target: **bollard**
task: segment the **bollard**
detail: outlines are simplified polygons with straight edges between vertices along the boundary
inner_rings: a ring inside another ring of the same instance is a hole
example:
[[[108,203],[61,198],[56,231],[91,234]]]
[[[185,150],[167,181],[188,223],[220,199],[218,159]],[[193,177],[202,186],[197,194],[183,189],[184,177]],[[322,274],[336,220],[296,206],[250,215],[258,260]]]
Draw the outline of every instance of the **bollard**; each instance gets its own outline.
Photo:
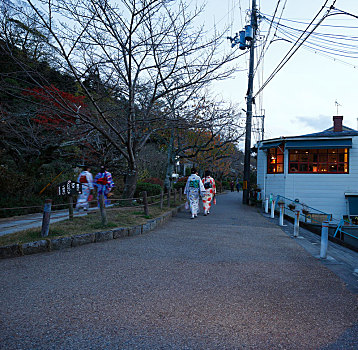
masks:
[[[174,207],[176,205],[177,195],[177,191],[178,190],[174,189]]]
[[[284,226],[283,222],[284,216],[284,203],[280,203],[279,205],[280,209],[280,213],[279,224],[280,226]]]
[[[104,195],[102,192],[99,197],[99,202],[100,210],[102,221],[102,225],[107,225],[108,223],[108,222],[105,209],[105,204]]]
[[[320,259],[326,259],[327,255],[328,241],[328,229],[329,223],[326,221],[322,223],[321,238]]]
[[[269,199],[267,198],[265,198],[265,213],[268,213],[269,203]]]
[[[180,188],[179,191],[179,201],[181,204],[182,200],[182,188]]]
[[[275,200],[272,200],[271,203],[271,218],[274,218],[275,216]]]
[[[299,233],[299,222],[300,212],[301,211],[297,210],[295,212],[294,232],[294,237],[298,237]]]
[[[160,209],[163,209],[164,193],[163,190],[161,190],[160,199]]]
[[[47,237],[49,232],[50,219],[51,211],[52,199],[46,199],[45,202],[44,208],[42,225],[41,232],[41,237]]]
[[[147,192],[145,191],[143,191],[143,199],[144,209],[144,213],[147,217],[149,215],[148,204],[147,196]]]

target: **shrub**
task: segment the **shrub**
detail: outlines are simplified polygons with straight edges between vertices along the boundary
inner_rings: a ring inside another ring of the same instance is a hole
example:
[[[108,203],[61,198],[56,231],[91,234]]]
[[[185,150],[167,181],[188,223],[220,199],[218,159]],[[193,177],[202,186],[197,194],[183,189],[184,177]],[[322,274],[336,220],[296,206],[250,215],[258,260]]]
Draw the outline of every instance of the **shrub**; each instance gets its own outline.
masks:
[[[145,183],[156,184],[161,186],[162,188],[164,184],[163,180],[162,180],[159,178],[151,177],[153,178],[147,178],[141,181],[141,182]]]
[[[222,185],[224,189],[230,189],[230,182],[225,180],[225,181],[222,182]]]
[[[215,180],[216,188],[218,192],[221,192],[223,189],[222,184],[219,180]]]
[[[175,183],[174,183],[173,187],[174,189],[178,189],[182,188],[183,189],[185,188],[188,177],[186,176],[187,177],[183,177],[179,178],[177,182]]]
[[[138,182],[136,188],[135,197],[141,197],[143,191],[147,191],[147,195],[150,196],[157,195],[161,193],[162,188],[160,185],[149,183],[142,182]]]

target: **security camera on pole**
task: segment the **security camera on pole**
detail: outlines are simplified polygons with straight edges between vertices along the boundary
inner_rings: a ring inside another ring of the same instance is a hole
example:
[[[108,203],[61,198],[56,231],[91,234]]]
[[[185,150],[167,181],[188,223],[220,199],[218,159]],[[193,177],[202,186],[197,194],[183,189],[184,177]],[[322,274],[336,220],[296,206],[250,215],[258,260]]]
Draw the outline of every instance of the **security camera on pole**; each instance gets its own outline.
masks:
[[[243,189],[243,203],[247,205],[249,201],[250,181],[251,136],[252,116],[252,104],[254,103],[253,94],[254,66],[254,59],[255,39],[257,27],[257,17],[256,0],[252,0],[252,8],[250,25],[245,26],[245,30],[240,31],[234,38],[228,37],[233,48],[238,43],[240,49],[244,50],[248,48],[250,49],[249,77],[248,82],[248,87],[246,99],[247,104],[246,115],[246,128],[245,145],[244,166]]]

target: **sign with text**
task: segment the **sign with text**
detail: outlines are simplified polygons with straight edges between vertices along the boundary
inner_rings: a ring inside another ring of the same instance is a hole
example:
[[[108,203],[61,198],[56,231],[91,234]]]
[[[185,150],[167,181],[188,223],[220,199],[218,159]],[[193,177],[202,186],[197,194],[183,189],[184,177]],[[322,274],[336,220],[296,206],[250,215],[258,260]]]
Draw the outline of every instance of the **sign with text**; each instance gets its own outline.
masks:
[[[70,196],[80,194],[82,193],[82,184],[77,182],[74,182],[70,180],[68,180],[68,181],[60,183],[58,186],[58,195],[63,196]]]

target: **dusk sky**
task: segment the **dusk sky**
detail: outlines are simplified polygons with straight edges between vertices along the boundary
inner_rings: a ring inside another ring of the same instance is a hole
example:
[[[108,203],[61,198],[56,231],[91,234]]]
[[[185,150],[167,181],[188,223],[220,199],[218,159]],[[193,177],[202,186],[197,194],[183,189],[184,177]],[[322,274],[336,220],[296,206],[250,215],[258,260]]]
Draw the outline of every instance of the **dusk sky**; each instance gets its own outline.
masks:
[[[337,113],[344,116],[343,124],[357,130],[358,116],[358,95],[357,91],[358,73],[358,19],[348,15],[336,15],[326,18],[314,33],[325,34],[324,42],[318,42],[316,38],[310,37],[307,42],[316,41],[312,45],[314,51],[301,47],[263,90],[261,97],[256,99],[256,107],[259,108],[260,101],[265,112],[265,139],[286,136],[298,135],[320,131],[332,125],[332,117],[337,114],[336,100],[340,105]],[[246,10],[250,8],[251,0],[208,0],[205,15],[205,24],[209,29],[215,22],[218,28],[231,27],[227,36],[234,36],[249,20]],[[286,26],[303,30],[307,27],[302,22],[309,23],[323,6],[325,0],[281,0],[275,21],[281,17],[280,23]],[[275,40],[266,51],[263,64],[257,72],[254,87],[254,94],[291,48],[294,41],[288,42],[285,34],[277,31]],[[247,70],[236,73],[235,78],[214,84],[215,92],[236,103],[240,103],[240,108],[246,108],[245,99],[247,87]],[[337,0],[334,7],[358,16],[358,0]],[[277,4],[276,0],[258,1],[257,2],[260,13],[265,14],[270,21]],[[260,31],[261,38],[257,45],[262,48],[269,26],[269,21],[261,20]],[[239,68],[248,68],[248,54],[239,60]],[[327,44],[331,53],[327,56],[316,50]],[[345,45],[350,45],[348,57],[342,57],[343,51],[348,49]],[[256,59],[260,54],[261,48],[256,51]],[[317,17],[321,19],[327,8]],[[232,49],[228,40],[226,49]],[[271,37],[275,30],[275,25],[271,29]],[[334,1],[330,0],[327,5],[332,5]],[[285,33],[287,27],[282,27]],[[260,114],[259,110],[253,113]],[[260,76],[261,82],[257,81]]]

